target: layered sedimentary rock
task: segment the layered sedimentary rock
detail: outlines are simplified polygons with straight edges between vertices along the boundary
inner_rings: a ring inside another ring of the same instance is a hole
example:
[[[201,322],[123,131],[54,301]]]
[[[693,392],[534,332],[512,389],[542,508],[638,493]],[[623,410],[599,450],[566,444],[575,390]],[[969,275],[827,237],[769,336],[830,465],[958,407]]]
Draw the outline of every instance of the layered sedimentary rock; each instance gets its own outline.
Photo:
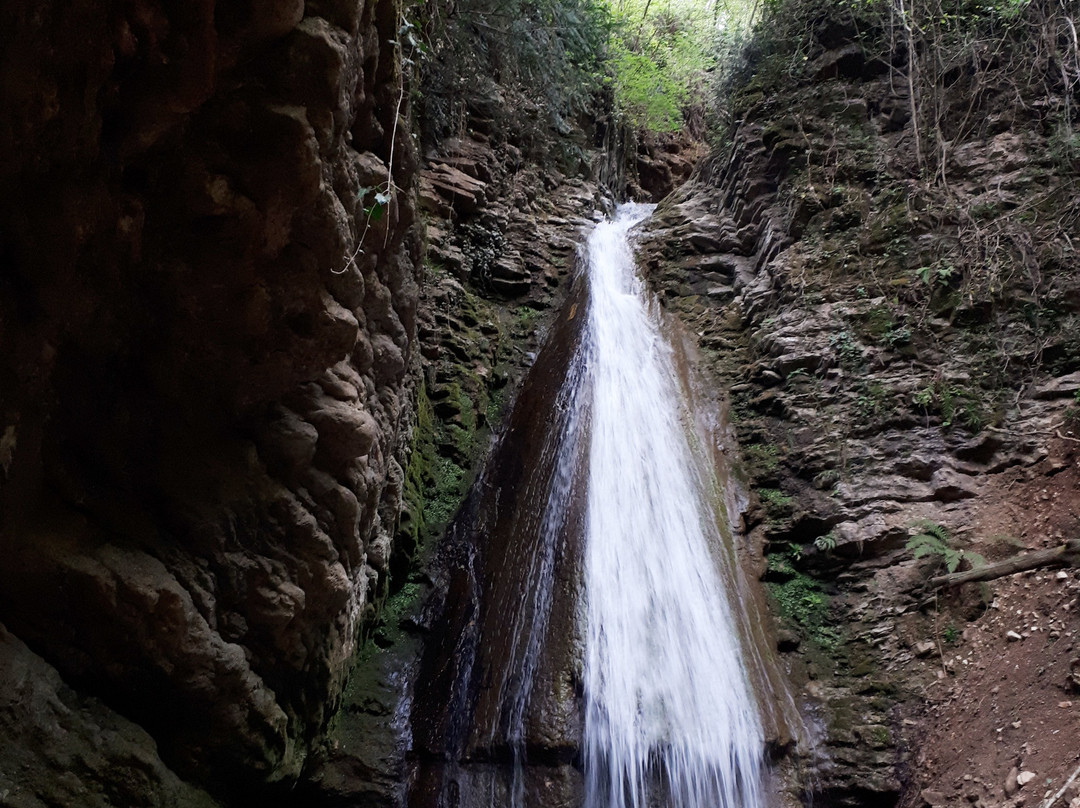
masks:
[[[8,2],[0,17],[0,263],[0,617],[9,633],[0,653],[2,675],[27,687],[34,678],[61,695],[53,707],[69,717],[55,752],[34,757],[35,697],[0,704],[9,742],[0,749],[0,795],[17,805],[50,802],[56,768],[65,770],[74,804],[129,805],[132,797],[105,785],[117,776],[107,764],[70,767],[63,760],[90,743],[104,760],[115,754],[142,760],[144,804],[196,804],[203,799],[168,770],[219,793],[295,779],[334,711],[361,626],[386,580],[403,483],[403,437],[410,423],[419,254],[411,195],[415,165],[395,38],[401,12],[396,2],[120,3],[102,1],[73,4]]]
[[[921,176],[908,122],[912,103],[906,87],[890,80],[890,67],[825,25],[810,46],[813,60],[801,78],[768,85],[766,66],[733,96],[739,121],[730,150],[706,161],[693,180],[662,203],[655,217],[647,258],[650,278],[710,352],[722,388],[729,389],[751,500],[743,518],[766,557],[761,569],[784,625],[779,646],[822,736],[812,780],[802,783],[833,805],[917,805],[927,784],[952,794],[953,782],[921,782],[910,763],[959,758],[960,743],[974,756],[979,743],[927,718],[920,694],[977,705],[982,699],[951,685],[970,656],[983,622],[965,627],[993,600],[993,589],[934,594],[924,580],[944,565],[943,550],[920,559],[904,544],[921,529],[943,537],[940,547],[994,557],[1060,540],[1060,532],[1039,529],[1074,519],[1063,509],[1060,517],[1023,509],[1033,494],[1049,501],[1054,476],[1070,469],[1076,421],[1070,400],[1080,385],[1075,319],[1080,316],[1074,245],[1079,236],[1074,164],[1063,158],[1040,108],[1017,105],[1011,88],[992,86],[975,99],[962,82],[950,87],[942,102],[977,110],[942,148],[938,177]],[[1003,797],[992,778],[969,760],[966,799],[992,804]],[[1071,757],[1041,762],[1048,775],[1068,774]],[[1046,667],[1065,668],[1066,657],[1047,647]],[[948,748],[921,747],[924,737],[936,730]],[[966,715],[983,746],[989,731]],[[1044,103],[1061,115],[1062,99],[1054,95]],[[1029,685],[1001,683],[1001,693]]]

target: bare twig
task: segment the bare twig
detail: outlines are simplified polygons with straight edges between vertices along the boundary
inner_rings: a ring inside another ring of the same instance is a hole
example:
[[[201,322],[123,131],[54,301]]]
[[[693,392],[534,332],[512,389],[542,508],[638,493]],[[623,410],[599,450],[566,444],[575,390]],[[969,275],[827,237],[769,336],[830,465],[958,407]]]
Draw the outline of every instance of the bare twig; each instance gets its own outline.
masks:
[[[1051,797],[1044,801],[1041,808],[1050,808],[1065,792],[1068,788],[1076,779],[1080,774],[1080,765],[1073,772],[1060,789]]]

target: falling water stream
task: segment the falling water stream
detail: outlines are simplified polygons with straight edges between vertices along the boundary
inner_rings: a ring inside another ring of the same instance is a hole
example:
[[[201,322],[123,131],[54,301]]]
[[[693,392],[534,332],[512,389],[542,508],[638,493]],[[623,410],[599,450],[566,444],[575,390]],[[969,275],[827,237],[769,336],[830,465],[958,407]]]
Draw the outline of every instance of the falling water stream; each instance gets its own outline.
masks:
[[[578,278],[519,395],[499,442],[451,529],[444,551],[447,584],[418,681],[412,724],[418,768],[410,791],[410,808],[539,808],[583,802],[583,808],[761,808],[764,734],[742,652],[736,580],[732,548],[722,540],[722,504],[707,436],[699,429],[674,352],[661,326],[660,312],[635,275],[630,231],[651,212],[651,206],[628,204],[591,232],[583,257],[584,275]],[[574,760],[583,764],[584,785],[568,776]]]
[[[716,559],[721,541],[709,481],[690,439],[692,418],[676,372],[673,353],[636,275],[628,231],[652,211],[647,205],[622,205],[614,221],[598,225],[589,239],[587,261],[591,301],[585,342],[591,394],[584,567],[585,631],[585,704],[584,755],[587,808],[641,808],[658,805],[674,808],[756,808],[760,803],[760,769],[764,738]]]

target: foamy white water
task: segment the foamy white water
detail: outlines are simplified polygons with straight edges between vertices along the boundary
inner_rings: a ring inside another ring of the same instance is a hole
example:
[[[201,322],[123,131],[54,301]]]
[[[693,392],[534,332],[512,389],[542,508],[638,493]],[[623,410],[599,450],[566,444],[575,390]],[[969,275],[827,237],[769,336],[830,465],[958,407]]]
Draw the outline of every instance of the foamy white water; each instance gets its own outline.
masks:
[[[586,781],[585,808],[758,808],[761,804],[763,733],[717,563],[721,538],[705,475],[698,464],[687,430],[693,428],[668,345],[636,275],[628,231],[651,212],[651,206],[623,205],[613,222],[598,224],[588,241],[589,319],[585,339],[590,412],[584,584],[586,608],[584,768]]]

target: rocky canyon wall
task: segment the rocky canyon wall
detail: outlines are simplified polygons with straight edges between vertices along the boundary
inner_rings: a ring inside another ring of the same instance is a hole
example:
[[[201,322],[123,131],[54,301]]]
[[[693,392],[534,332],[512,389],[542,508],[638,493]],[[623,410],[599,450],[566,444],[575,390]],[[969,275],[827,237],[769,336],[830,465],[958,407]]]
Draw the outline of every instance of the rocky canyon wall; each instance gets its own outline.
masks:
[[[14,0],[0,10],[0,552],[0,682],[0,803],[7,805],[194,805],[211,801],[183,778],[224,798],[297,779],[336,707],[360,629],[385,587],[403,487],[404,440],[412,423],[419,245],[412,192],[417,164],[395,39],[402,13],[396,2],[127,2],[33,3]]]
[[[1075,495],[1080,296],[1075,247],[1080,237],[1076,154],[1065,145],[1078,129],[1074,109],[1077,90],[1024,56],[1002,81],[999,64],[952,74],[938,102],[944,105],[938,173],[931,178],[916,149],[909,90],[903,49],[889,51],[830,8],[811,20],[801,46],[764,54],[734,87],[732,144],[701,165],[694,179],[659,205],[645,261],[652,281],[701,341],[722,390],[728,388],[751,502],[743,517],[781,622],[779,649],[821,742],[797,778],[824,805],[1016,805],[1028,799],[1006,775],[1028,767],[1055,790],[1075,767],[1072,748],[1056,739],[1077,734],[1068,667],[1075,656],[1077,579],[1072,572],[937,591],[925,581],[946,568],[943,548],[919,557],[907,544],[913,534],[934,536],[964,565],[1049,546],[1076,534],[1080,512]],[[1034,75],[1021,104],[1013,80]]]

